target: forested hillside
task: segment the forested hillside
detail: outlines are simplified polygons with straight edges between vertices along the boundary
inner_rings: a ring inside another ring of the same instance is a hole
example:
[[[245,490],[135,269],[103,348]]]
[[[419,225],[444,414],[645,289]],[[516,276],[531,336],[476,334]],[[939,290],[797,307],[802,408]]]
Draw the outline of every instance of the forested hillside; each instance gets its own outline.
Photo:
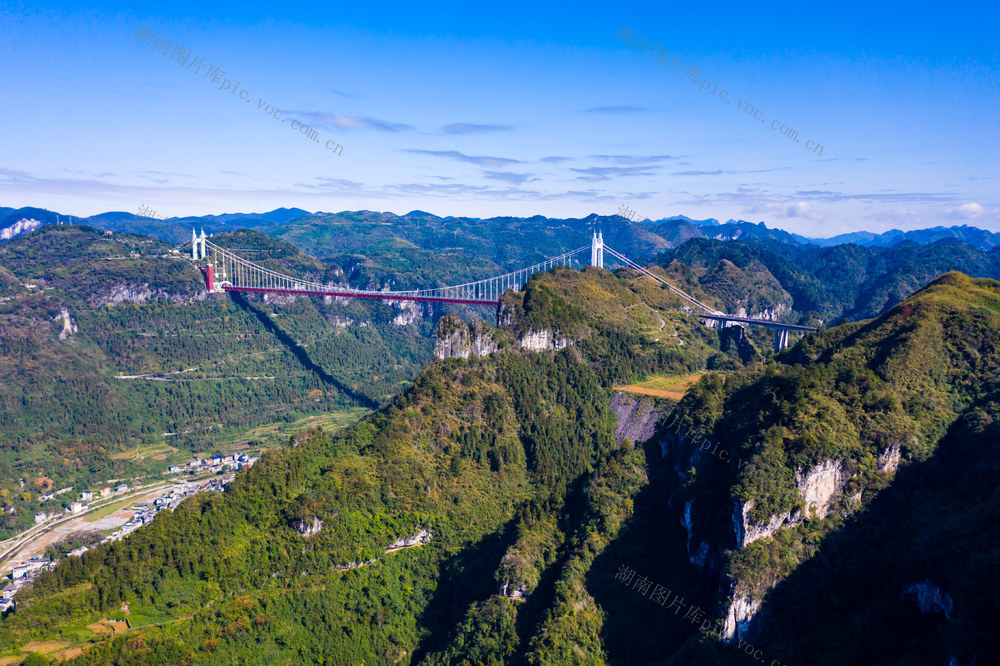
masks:
[[[1000,413],[1000,283],[949,272],[876,320],[848,324],[808,337],[773,363],[740,370],[721,381],[706,379],[681,401],[661,445],[681,483],[671,502],[687,516],[689,558],[703,570],[717,575],[727,600],[721,612],[727,637],[770,647],[774,657],[786,663],[992,663],[994,615],[1000,589],[990,571],[998,562],[996,508],[1000,471],[995,458],[997,418]]]
[[[751,315],[765,314],[792,321],[805,317],[815,317],[829,324],[844,318],[857,319],[878,316],[936,277],[953,269],[975,277],[1000,278],[1000,247],[985,252],[959,240],[945,239],[926,245],[905,241],[890,247],[865,247],[847,244],[830,247],[805,247],[769,241],[726,242],[696,238],[654,259],[669,275],[692,288],[700,288],[721,301],[728,312],[742,310]]]
[[[99,644],[79,661],[146,659],[147,663],[206,662],[387,663],[391,662],[458,663],[477,653],[487,662],[511,659],[560,664],[585,631],[590,654],[601,655],[602,610],[581,590],[592,564],[634,511],[633,498],[647,483],[647,450],[614,439],[615,416],[608,403],[612,385],[655,372],[688,373],[704,366],[719,347],[717,332],[686,316],[645,303],[629,285],[603,270],[561,270],[537,277],[505,306],[515,320],[505,329],[485,329],[500,349],[489,357],[435,361],[411,388],[341,438],[314,431],[295,437],[288,448],[268,454],[220,497],[198,497],[124,540],[70,560],[36,584],[30,605],[5,621],[2,637],[7,650],[42,636],[72,642],[100,640],[84,627],[102,617],[126,617],[141,634]],[[573,343],[558,353],[522,351],[520,341],[542,330]],[[409,536],[414,547],[385,552]],[[583,603],[587,612],[575,620],[569,610]],[[616,320],[604,324],[602,316],[614,312]]]
[[[190,262],[161,242],[146,237],[105,233],[77,225],[52,225],[0,246],[0,466],[0,498],[20,511],[0,513],[0,529],[30,524],[36,496],[54,489],[165,468],[169,460],[189,458],[192,452],[210,453],[224,441],[231,442],[250,427],[271,423],[291,423],[308,415],[342,412],[346,417],[378,405],[414,377],[430,356],[429,320],[402,326],[392,324],[401,311],[385,304],[327,303],[319,299],[235,298],[205,293],[203,278]],[[250,231],[215,237],[220,244],[237,247],[267,266],[336,282],[344,279],[338,267],[325,265],[287,245]],[[133,465],[130,452],[140,446],[154,449],[159,459]]]

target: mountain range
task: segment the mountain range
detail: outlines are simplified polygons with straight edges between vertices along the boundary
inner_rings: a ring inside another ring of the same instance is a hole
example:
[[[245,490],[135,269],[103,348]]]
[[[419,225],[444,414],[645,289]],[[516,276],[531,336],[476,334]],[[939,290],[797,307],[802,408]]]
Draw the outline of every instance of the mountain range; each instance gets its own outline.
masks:
[[[578,228],[584,230],[614,227],[616,222],[626,221],[631,235],[644,238],[658,249],[673,247],[691,238],[708,238],[718,240],[774,240],[799,245],[816,245],[827,247],[844,244],[854,244],[866,247],[889,247],[905,241],[927,244],[944,239],[960,240],[987,252],[1000,244],[1000,234],[966,225],[904,231],[895,229],[881,233],[863,231],[837,235],[829,238],[813,238],[769,228],[763,222],[753,223],[742,220],[732,220],[722,223],[715,219],[696,220],[683,215],[633,223],[619,216],[601,216],[593,214],[584,218],[559,219],[536,216],[529,218],[443,218],[421,211],[415,211],[399,216],[390,213],[376,214],[369,211],[330,213],[313,213],[297,208],[281,208],[265,213],[233,213],[175,218],[152,219],[128,212],[107,212],[83,218],[30,207],[17,209],[0,207],[0,239],[7,240],[27,228],[26,221],[34,220],[42,224],[63,223],[87,224],[105,230],[147,234],[168,242],[179,243],[189,240],[192,226],[213,234],[243,228],[263,231],[302,218],[331,221],[348,221],[355,223],[376,219],[406,228],[421,220],[438,220],[443,226],[480,227],[489,228],[505,223],[521,229],[529,221],[538,226]]]

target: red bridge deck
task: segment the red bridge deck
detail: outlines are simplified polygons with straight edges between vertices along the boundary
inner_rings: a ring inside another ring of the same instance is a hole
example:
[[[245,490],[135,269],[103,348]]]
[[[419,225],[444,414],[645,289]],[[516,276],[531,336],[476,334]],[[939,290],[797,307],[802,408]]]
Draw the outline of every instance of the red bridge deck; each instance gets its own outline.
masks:
[[[406,295],[391,293],[362,293],[347,291],[323,291],[301,290],[270,288],[244,287],[222,286],[225,291],[256,293],[271,293],[312,296],[325,296],[379,300],[445,303],[451,303],[471,305],[497,306],[500,302],[496,300],[466,298],[438,297]]]

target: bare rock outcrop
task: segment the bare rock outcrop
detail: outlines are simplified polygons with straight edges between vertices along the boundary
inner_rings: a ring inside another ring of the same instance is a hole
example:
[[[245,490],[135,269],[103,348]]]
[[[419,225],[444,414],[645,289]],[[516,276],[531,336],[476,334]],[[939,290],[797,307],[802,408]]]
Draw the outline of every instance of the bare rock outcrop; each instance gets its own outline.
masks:
[[[953,609],[953,600],[950,594],[942,590],[928,579],[919,582],[910,584],[902,591],[901,600],[909,597],[914,599],[922,613],[937,613],[950,620]]]
[[[323,526],[322,522],[319,518],[314,516],[310,522],[308,523],[301,519],[297,519],[293,522],[293,526],[302,536],[307,537],[319,533]]]
[[[390,303],[399,308],[401,312],[395,316],[392,323],[397,326],[405,326],[421,318],[431,318],[433,315],[433,308],[431,303],[420,303],[412,301],[390,301]]]
[[[431,541],[433,534],[429,531],[424,529],[420,529],[413,535],[401,538],[389,545],[385,550],[386,553],[401,549],[425,544]]]
[[[71,335],[77,333],[78,329],[77,325],[72,319],[67,309],[64,307],[58,315],[54,319],[54,321],[62,321],[62,329],[58,336],[60,340],[65,340]]]
[[[723,625],[722,634],[723,640],[728,642],[734,639],[743,639],[748,633],[761,605],[760,601],[754,599],[753,595],[749,590],[737,589],[734,593],[733,598],[729,604]]]
[[[841,461],[827,460],[814,467],[805,474],[801,468],[796,473],[796,480],[800,496],[805,507],[805,512],[796,509],[787,511],[779,515],[772,515],[764,523],[752,523],[748,517],[755,503],[751,499],[743,504],[736,503],[733,516],[734,529],[738,547],[742,548],[759,539],[771,536],[780,528],[794,526],[809,518],[821,519],[826,517],[837,499],[841,494],[847,479]]]
[[[485,329],[481,322],[475,321],[467,325],[453,318],[444,318],[439,326],[437,338],[435,342],[434,354],[437,359],[456,358],[469,358],[473,356],[483,356],[491,354],[497,351],[498,347],[491,333]]]
[[[895,473],[901,460],[901,449],[898,443],[890,447],[885,451],[879,455],[877,463],[877,469],[884,474],[891,475]]]
[[[194,302],[205,300],[208,294],[205,290],[192,295],[184,296],[161,289],[152,290],[147,282],[142,284],[119,284],[96,292],[87,302],[94,307],[113,306],[125,302],[141,304],[151,300],[164,300],[177,304],[190,304]]]
[[[805,503],[807,516],[814,516],[821,519],[827,516],[836,497],[842,492],[845,480],[843,466],[840,461],[828,460],[815,467],[804,476],[801,469],[796,471],[796,481],[802,498]]]
[[[536,352],[549,351],[558,351],[568,346],[573,343],[569,338],[556,334],[552,329],[544,329],[537,331],[529,331],[522,336],[519,341],[521,348]]]
[[[662,419],[663,415],[660,411],[656,410],[654,401],[648,398],[638,398],[624,392],[617,392],[612,396],[611,408],[617,417],[614,436],[617,442],[621,443],[627,439],[637,444],[643,443],[651,438],[655,433],[657,426]]]

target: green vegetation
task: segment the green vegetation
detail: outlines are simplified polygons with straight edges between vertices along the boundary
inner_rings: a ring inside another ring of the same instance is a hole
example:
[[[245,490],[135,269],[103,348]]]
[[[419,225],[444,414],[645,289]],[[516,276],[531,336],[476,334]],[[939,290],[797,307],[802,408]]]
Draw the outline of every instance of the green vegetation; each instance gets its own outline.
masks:
[[[908,241],[889,247],[865,247],[849,244],[828,247],[804,246],[768,240],[751,240],[747,242],[727,242],[696,238],[658,256],[655,262],[667,268],[667,274],[696,290],[703,289],[723,303],[728,312],[742,307],[752,314],[770,311],[775,314],[785,311],[785,317],[818,317],[829,324],[845,317],[865,318],[879,315],[946,271],[961,271],[972,276],[1000,279],[1000,251],[985,252],[967,243],[949,239],[923,245]]]
[[[143,620],[142,638],[106,640],[80,658],[82,664],[164,653],[190,655],[197,661],[321,660],[332,653],[352,663],[396,661],[406,653],[431,663],[449,663],[472,651],[489,661],[513,655],[530,663],[561,663],[568,653],[601,654],[603,614],[586,592],[588,570],[633,513],[633,497],[647,484],[646,451],[616,444],[608,398],[613,384],[651,374],[692,372],[711,356],[714,331],[661,312],[692,344],[657,343],[642,331],[652,310],[633,307],[624,327],[609,328],[587,310],[568,304],[597,284],[626,296],[630,288],[603,271],[558,271],[535,278],[515,304],[525,320],[497,337],[543,325],[585,336],[560,353],[534,354],[509,349],[488,358],[451,359],[429,365],[408,391],[337,439],[313,429],[294,435],[288,447],[269,452],[221,496],[197,497],[124,540],[71,559],[34,585],[31,606],[8,619],[0,634],[5,649],[12,651],[35,637],[56,636],[69,643],[81,641],[80,627],[103,617],[124,617],[122,603]],[[424,529],[434,534],[429,544],[385,554],[387,545]],[[323,522],[318,534],[305,538],[296,530],[316,518]],[[518,588],[531,594],[526,604],[513,599]]]
[[[118,432],[99,416],[67,427],[74,442],[119,444],[91,454],[94,474],[162,451],[153,434],[171,426],[169,444],[179,451],[288,437],[288,445],[268,451],[221,495],[196,496],[123,540],[94,549],[42,576],[0,626],[0,657],[84,647],[73,663],[707,664],[759,663],[651,598],[645,589],[616,582],[614,573],[625,565],[669,589],[709,620],[725,619],[735,598],[765,604],[754,619],[741,620],[740,633],[783,663],[908,663],[989,660],[998,590],[991,572],[1000,559],[996,526],[1000,408],[1000,283],[949,272],[879,317],[807,335],[793,350],[771,356],[678,310],[677,297],[634,272],[559,269],[532,277],[522,293],[503,296],[500,329],[445,317],[440,335],[469,331],[495,342],[499,350],[487,357],[437,359],[416,373],[428,352],[417,331],[386,326],[396,311],[303,301],[192,300],[182,272],[170,279],[191,315],[169,300],[84,307],[69,278],[46,293],[25,285],[31,236],[1,247],[0,261],[16,279],[9,322],[26,303],[41,311],[10,342],[7,359],[31,340],[40,386],[55,387],[59,368],[82,367],[93,397],[67,378],[59,404],[76,416],[105,403],[122,410]],[[752,310],[807,296],[815,306],[788,314],[844,312],[842,285],[810,274],[807,247],[794,261],[763,245],[729,251],[700,240],[677,251],[706,253],[704,263],[667,260],[661,270],[709,302]],[[459,263],[428,267],[418,231],[397,234],[386,218],[386,228],[349,242],[379,247],[377,258],[357,254],[327,265],[275,240],[244,232],[225,240],[318,279],[370,280],[377,270],[397,283],[456,276]],[[641,382],[669,391],[698,373],[679,403],[655,402],[670,424],[648,443],[617,442],[610,398],[617,385]],[[32,419],[27,427],[8,419],[11,464],[52,464],[42,447],[64,435],[27,390],[18,407]],[[952,600],[948,617],[919,609],[912,585],[935,585]],[[505,241],[455,233],[453,251],[505,252]],[[300,223],[293,225],[319,248],[346,230]],[[61,339],[53,315],[68,306],[80,330]],[[428,217],[421,231],[438,244],[454,224]],[[382,405],[339,434],[313,427],[343,425],[377,402]],[[821,466],[831,474],[804,498],[806,478]],[[113,637],[97,622],[127,619],[133,628]],[[521,348],[528,335],[561,347],[536,353]],[[76,227],[77,243],[99,248],[108,240]],[[335,327],[333,318],[365,316],[371,327]],[[115,379],[116,374],[149,374],[182,381],[158,382]],[[223,383],[215,374],[276,378]],[[912,270],[879,293],[891,300]],[[212,346],[224,331],[240,345]],[[749,544],[741,536],[774,523]],[[836,250],[861,263],[863,251]]]
[[[135,501],[134,499],[127,499],[116,502],[110,502],[99,509],[88,514],[86,517],[86,522],[92,522],[109,515]]]
[[[430,356],[429,321],[401,327],[389,324],[399,311],[385,304],[328,304],[319,299],[282,299],[276,302],[204,294],[204,280],[189,262],[156,240],[130,235],[105,235],[86,226],[49,226],[0,246],[0,264],[19,289],[0,305],[0,500],[17,513],[0,513],[0,533],[30,527],[38,495],[68,486],[87,488],[103,480],[162,472],[168,465],[245,439],[245,430],[260,427],[283,434],[281,441],[311,416],[350,414],[353,418],[385,400],[413,379]],[[258,254],[265,266],[334,280],[336,271],[280,242],[250,231],[218,236],[215,241]],[[139,449],[146,452],[170,444],[165,454],[121,455]],[[253,435],[252,440],[277,444],[277,438]],[[64,505],[76,497],[68,493],[58,498]]]
[[[952,504],[953,512],[973,514],[957,524],[937,511],[914,510],[923,522],[898,524],[889,507],[934,505],[937,500],[927,491],[891,483],[895,475],[924,479],[933,489],[949,488],[944,496],[972,497],[946,479],[959,466],[951,447],[971,451],[969,443],[956,444],[952,430],[991,432],[1000,393],[1000,283],[949,272],[879,318],[810,336],[775,362],[753,366],[729,376],[724,384],[707,377],[688,393],[678,406],[679,422],[686,435],[716,443],[736,465],[719,465],[716,456],[697,464],[697,477],[683,489],[683,497],[697,505],[701,520],[693,532],[715,544],[726,577],[757,600],[764,599],[776,582],[804,576],[814,581],[836,566],[827,557],[845,562],[872,589],[883,589],[879,572],[883,557],[877,549],[898,550],[900,542],[915,544],[892,565],[894,579],[916,583],[933,574],[936,554],[918,546],[916,536],[901,533],[914,529],[933,540],[938,532],[948,533],[960,544],[983,539],[980,509]],[[761,526],[781,515],[811,519],[736,550],[725,550],[732,537],[723,526],[735,503],[749,507],[748,523]],[[823,521],[803,500],[804,476],[821,464],[834,462],[840,467],[840,486],[833,489]],[[952,629],[920,638],[938,646],[967,644],[978,631],[977,611],[960,613],[969,633]],[[782,582],[772,596],[782,618],[804,612],[804,592]],[[787,629],[769,623],[788,659],[802,661],[807,653]],[[855,663],[862,653],[845,649],[840,641],[819,651],[829,663]],[[977,452],[970,462],[983,476],[997,482],[996,465],[979,462],[985,453]],[[954,573],[952,589],[975,588],[973,574]],[[892,600],[881,597],[882,611],[870,610],[872,618],[899,601],[904,585],[900,583]],[[856,538],[867,539],[869,562],[852,551]],[[895,541],[886,542],[870,525],[891,525]],[[830,623],[843,625],[847,612],[833,597],[841,615]],[[819,638],[812,631],[811,643],[817,650]],[[995,548],[983,554],[996,562]]]

